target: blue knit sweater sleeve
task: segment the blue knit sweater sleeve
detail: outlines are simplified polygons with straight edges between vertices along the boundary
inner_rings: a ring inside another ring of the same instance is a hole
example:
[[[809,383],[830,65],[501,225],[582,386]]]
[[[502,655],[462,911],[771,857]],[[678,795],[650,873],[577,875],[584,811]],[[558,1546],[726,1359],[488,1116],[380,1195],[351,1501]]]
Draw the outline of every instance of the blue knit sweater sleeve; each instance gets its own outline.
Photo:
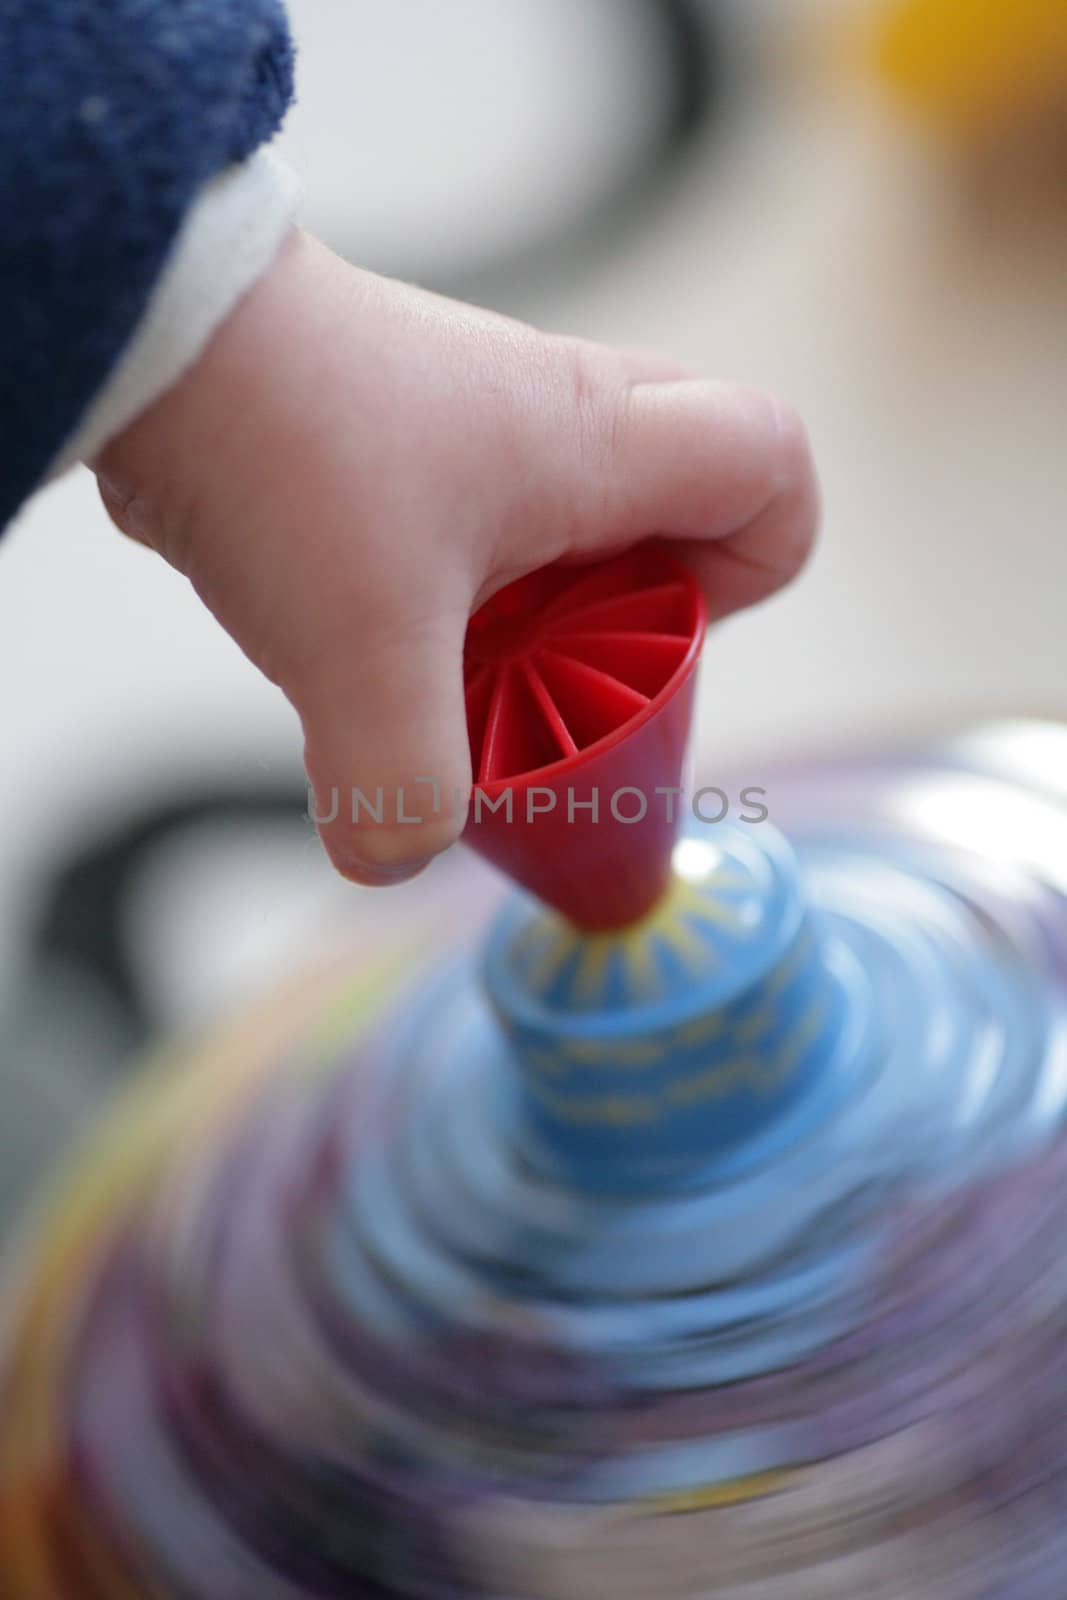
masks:
[[[145,309],[179,227],[198,190],[225,167],[248,156],[278,128],[292,95],[292,48],[282,0],[1,0],[0,19],[0,529],[42,477],[110,372]]]

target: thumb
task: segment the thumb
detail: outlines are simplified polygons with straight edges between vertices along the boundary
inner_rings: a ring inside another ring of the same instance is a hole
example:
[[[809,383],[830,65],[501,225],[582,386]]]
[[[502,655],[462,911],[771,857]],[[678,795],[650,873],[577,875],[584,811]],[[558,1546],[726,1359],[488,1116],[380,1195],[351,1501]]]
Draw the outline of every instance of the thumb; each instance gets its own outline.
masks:
[[[712,620],[766,597],[796,575],[811,549],[818,523],[819,495],[808,439],[796,412],[777,397],[744,385],[651,374],[647,358],[612,355],[582,344],[570,347],[570,361],[580,369],[563,380],[566,393],[580,396],[580,427],[567,419],[573,403],[559,408],[572,448],[558,451],[558,459],[569,464],[560,487],[572,506],[571,553],[591,558],[644,537],[659,535],[678,542],[677,553],[693,568],[706,590]]]
[[[305,726],[305,761],[313,797],[313,816],[324,846],[334,866],[348,879],[371,886],[396,883],[411,877],[458,837],[465,822],[471,775],[462,682],[462,654],[467,607],[417,617],[394,613],[393,625],[347,641],[345,646],[320,651],[307,681],[287,687]]]

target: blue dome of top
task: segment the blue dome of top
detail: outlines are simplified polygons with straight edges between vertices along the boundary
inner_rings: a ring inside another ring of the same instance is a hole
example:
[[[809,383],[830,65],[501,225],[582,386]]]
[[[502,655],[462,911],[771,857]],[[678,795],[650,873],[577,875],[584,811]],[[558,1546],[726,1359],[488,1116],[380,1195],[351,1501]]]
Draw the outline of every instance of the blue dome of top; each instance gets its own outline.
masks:
[[[611,1189],[678,1180],[725,1149],[759,1132],[791,1105],[833,1059],[849,1006],[847,988],[822,959],[818,932],[805,908],[794,854],[774,828],[738,825],[716,828],[714,840],[691,834],[676,845],[671,885],[649,915],[623,930],[589,935],[525,900],[507,906],[487,949],[488,994],[519,1062],[530,1117],[541,1142],[581,1185]]]

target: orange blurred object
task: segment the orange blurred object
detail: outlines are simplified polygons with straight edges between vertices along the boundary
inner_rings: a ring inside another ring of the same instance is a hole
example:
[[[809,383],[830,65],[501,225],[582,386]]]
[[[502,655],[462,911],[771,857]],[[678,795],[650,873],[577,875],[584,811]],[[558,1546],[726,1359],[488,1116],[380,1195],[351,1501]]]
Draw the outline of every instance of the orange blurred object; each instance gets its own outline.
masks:
[[[1067,103],[1067,0],[898,0],[878,15],[873,54],[877,73],[899,98],[951,131],[966,134],[1022,116],[1059,99]]]

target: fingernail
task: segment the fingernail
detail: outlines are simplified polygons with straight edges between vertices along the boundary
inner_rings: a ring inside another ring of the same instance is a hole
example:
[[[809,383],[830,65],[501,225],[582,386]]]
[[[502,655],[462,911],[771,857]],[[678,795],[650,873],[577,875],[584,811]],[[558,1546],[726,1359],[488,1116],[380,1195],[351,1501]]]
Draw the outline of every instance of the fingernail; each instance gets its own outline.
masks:
[[[802,420],[794,407],[776,394],[768,395],[771,405],[778,447],[775,467],[778,489],[793,488],[798,478],[798,464],[809,450],[808,436]]]

